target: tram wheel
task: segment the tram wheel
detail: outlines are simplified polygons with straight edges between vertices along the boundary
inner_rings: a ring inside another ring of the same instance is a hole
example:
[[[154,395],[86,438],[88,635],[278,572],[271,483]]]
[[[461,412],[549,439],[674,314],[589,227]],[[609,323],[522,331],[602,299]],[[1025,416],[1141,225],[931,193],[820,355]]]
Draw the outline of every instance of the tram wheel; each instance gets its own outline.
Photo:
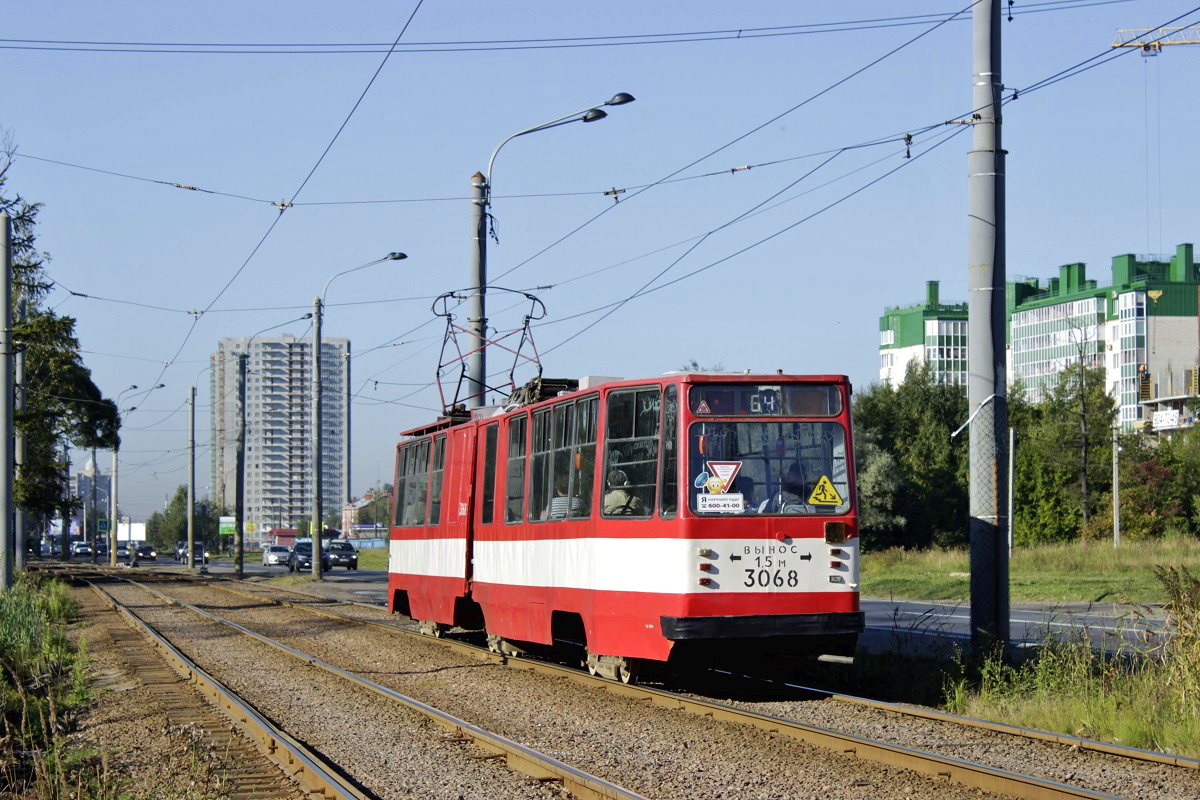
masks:
[[[637,682],[637,660],[623,657],[618,659],[617,668],[618,677],[623,684],[632,684]]]
[[[441,638],[447,627],[434,621],[428,620],[422,620],[418,622],[418,628],[420,633],[434,638]]]
[[[584,651],[586,652],[586,656],[584,663],[589,674],[594,677],[598,675],[598,666],[600,661],[600,657],[593,653]]]

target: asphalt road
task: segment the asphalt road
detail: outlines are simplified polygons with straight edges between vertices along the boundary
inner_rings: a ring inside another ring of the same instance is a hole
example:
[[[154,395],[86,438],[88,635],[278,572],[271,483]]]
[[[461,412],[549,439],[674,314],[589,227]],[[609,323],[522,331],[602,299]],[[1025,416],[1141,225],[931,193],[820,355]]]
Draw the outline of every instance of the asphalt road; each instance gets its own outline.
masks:
[[[1144,642],[1146,632],[1162,631],[1162,615],[1157,609],[1109,603],[1082,604],[1019,603],[1010,608],[1010,639],[1015,647],[1028,647],[1042,643],[1050,636],[1066,634],[1087,634],[1097,648],[1113,650],[1121,643]],[[863,641],[873,649],[891,650],[907,647],[962,647],[970,641],[970,604],[862,598],[861,606],[866,615],[867,631]],[[322,575],[330,591],[365,602],[386,604],[387,571],[335,569]],[[264,567],[247,557],[244,567],[244,575],[265,577],[286,574],[286,568],[281,566]],[[215,574],[232,574],[232,563],[222,561],[209,564],[209,570]]]

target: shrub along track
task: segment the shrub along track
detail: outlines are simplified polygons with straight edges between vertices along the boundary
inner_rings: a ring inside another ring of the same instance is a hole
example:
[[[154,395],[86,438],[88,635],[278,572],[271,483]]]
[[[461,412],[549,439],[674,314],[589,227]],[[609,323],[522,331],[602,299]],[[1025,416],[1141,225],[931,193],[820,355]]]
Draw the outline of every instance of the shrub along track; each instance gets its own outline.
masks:
[[[340,612],[376,622],[375,626],[352,626],[329,619],[314,621],[308,609],[335,613],[329,600],[309,598],[297,606],[299,593],[277,592],[258,584],[240,597],[173,577],[161,588],[349,669],[386,676],[378,679],[405,692],[538,746],[591,771],[655,797],[957,797],[979,794],[955,786],[946,779],[981,784],[1013,797],[1196,797],[1195,784],[1179,789],[1170,775],[1135,774],[1114,779],[1111,774],[1129,771],[1109,760],[1092,769],[1074,763],[1087,756],[1067,749],[1029,751],[999,744],[996,735],[966,741],[960,728],[934,735],[907,727],[908,723],[880,719],[848,720],[864,730],[859,735],[834,733],[846,729],[847,719],[855,716],[836,703],[783,703],[774,713],[790,716],[812,715],[814,707],[827,729],[756,715],[747,717],[727,706],[571,674],[571,682],[527,674],[530,668],[563,674],[561,668],[516,658],[508,664],[523,671],[496,670],[478,662],[480,658],[503,659],[477,650],[472,659],[458,660],[437,646],[452,642],[421,637],[397,638],[395,619],[373,607],[336,605]],[[1009,768],[1036,767],[1042,772],[1062,761],[1067,771],[1109,773],[1110,790],[1076,789],[1043,779],[980,772],[961,758],[979,760],[991,751],[1003,750]],[[862,734],[888,731],[910,746],[917,742],[955,757],[928,757],[908,747],[894,747]],[[911,771],[879,766],[858,759],[880,759],[906,768],[932,770],[937,778],[915,776]],[[295,607],[264,605],[263,594],[286,597]],[[796,743],[794,737],[838,750],[837,754]],[[592,690],[571,687],[574,682],[591,683]],[[694,711],[700,717],[680,716],[678,710]]]

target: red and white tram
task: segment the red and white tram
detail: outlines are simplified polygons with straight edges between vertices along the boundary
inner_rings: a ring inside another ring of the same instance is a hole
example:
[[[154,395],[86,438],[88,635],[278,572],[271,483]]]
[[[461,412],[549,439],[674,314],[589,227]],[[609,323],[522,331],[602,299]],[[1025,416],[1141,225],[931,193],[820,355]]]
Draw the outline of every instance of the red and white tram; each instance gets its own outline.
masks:
[[[575,389],[522,407],[488,408],[406,432],[398,447],[389,565],[389,609],[420,621],[422,630],[435,636],[452,626],[486,630],[491,647],[512,653],[535,645],[576,647],[592,672],[628,681],[646,662],[699,663],[774,654],[843,658],[851,656],[863,622],[858,593],[858,528],[849,409],[851,388],[846,376],[674,374],[647,380],[583,379]]]

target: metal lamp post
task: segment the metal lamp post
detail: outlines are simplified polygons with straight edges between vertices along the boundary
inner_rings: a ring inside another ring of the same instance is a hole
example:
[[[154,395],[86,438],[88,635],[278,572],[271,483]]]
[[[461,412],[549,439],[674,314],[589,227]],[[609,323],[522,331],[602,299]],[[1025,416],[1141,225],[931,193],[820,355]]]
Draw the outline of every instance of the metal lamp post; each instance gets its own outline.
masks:
[[[111,505],[110,512],[110,547],[109,564],[114,568],[117,564],[117,547],[119,522],[116,518],[119,511],[118,500],[119,435],[121,423],[119,407],[122,397],[129,392],[138,389],[137,385],[133,385],[119,394],[115,405],[118,407],[118,440],[114,443],[113,454],[113,466],[111,479],[110,496]],[[157,389],[165,388],[165,384],[159,384],[149,390],[145,390],[142,394],[146,394]],[[125,414],[131,413],[138,407],[132,406],[125,410]],[[132,563],[137,559],[132,551],[130,557]],[[132,534],[129,541],[132,548]]]
[[[92,524],[90,545],[91,545],[91,560],[93,564],[97,563],[98,556],[97,552],[99,537],[97,529],[98,527],[98,520],[96,494],[99,492],[104,494],[104,501],[106,505],[109,503],[111,496],[110,492],[103,489],[99,489],[95,484],[96,479],[94,475],[92,480],[91,503],[91,508]],[[85,511],[85,520],[88,517]]]
[[[139,389],[135,384],[122,391],[117,398],[116,405],[118,409],[118,423],[117,430],[118,438],[113,447],[113,463],[109,499],[110,503],[109,514],[110,529],[109,534],[109,566],[116,567],[117,563],[117,543],[119,522],[116,518],[118,509],[117,500],[118,462],[120,423],[120,402],[126,393]]]
[[[475,242],[471,267],[471,286],[473,290],[468,327],[476,341],[468,357],[468,393],[467,406],[473,408],[483,406],[486,393],[486,305],[485,298],[487,281],[486,264],[486,228],[487,210],[491,203],[492,170],[495,159],[501,148],[511,140],[521,136],[576,122],[588,123],[604,119],[607,115],[601,107],[623,105],[636,100],[632,95],[622,92],[613,96],[610,100],[520,131],[505,138],[495,149],[488,163],[486,176],[477,172],[472,178],[472,234]]]
[[[337,273],[330,277],[323,288],[320,296],[314,298],[313,313],[312,390],[312,453],[311,457],[312,479],[312,502],[310,528],[312,543],[312,574],[315,579],[321,579],[321,555],[323,530],[322,503],[321,404],[321,356],[322,336],[321,332],[322,316],[326,293],[333,280],[342,275],[372,266],[387,261],[396,261],[406,259],[406,253],[392,252],[383,257]]]

